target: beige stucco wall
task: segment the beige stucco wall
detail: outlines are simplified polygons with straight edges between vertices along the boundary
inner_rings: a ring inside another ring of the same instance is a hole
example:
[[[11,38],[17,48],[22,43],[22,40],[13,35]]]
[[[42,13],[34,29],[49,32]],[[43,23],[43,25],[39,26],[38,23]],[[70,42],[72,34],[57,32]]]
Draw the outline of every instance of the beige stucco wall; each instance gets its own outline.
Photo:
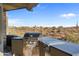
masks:
[[[2,6],[1,8],[2,4],[0,4],[0,55],[3,55],[3,42],[2,37],[3,39],[2,34],[2,14],[3,16],[2,12],[3,10]]]
[[[4,45],[3,47],[4,43],[4,41],[6,40],[5,36],[6,38],[6,21],[5,23],[6,17],[4,17],[3,8],[2,6],[4,5],[0,4],[0,56],[4,55],[3,54],[4,49],[3,51],[3,49]]]

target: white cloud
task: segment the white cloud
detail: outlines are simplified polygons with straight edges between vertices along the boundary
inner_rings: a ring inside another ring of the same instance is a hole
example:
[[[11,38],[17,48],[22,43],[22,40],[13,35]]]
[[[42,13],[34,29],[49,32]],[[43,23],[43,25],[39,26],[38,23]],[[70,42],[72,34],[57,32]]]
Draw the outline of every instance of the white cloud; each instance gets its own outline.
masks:
[[[70,18],[78,16],[77,14],[73,13],[69,13],[65,14],[61,14],[60,16],[64,18]]]

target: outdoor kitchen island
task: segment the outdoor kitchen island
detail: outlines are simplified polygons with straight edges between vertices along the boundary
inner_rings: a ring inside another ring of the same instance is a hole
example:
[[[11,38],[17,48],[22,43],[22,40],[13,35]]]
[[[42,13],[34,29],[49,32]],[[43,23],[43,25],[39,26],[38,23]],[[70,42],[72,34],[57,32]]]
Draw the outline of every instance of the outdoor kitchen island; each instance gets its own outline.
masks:
[[[45,56],[45,52],[48,50],[49,55],[52,56],[78,56],[79,54],[79,44],[77,44],[65,41],[54,38],[48,37],[41,37],[43,38],[39,38],[39,43],[38,41],[39,45],[40,56]]]

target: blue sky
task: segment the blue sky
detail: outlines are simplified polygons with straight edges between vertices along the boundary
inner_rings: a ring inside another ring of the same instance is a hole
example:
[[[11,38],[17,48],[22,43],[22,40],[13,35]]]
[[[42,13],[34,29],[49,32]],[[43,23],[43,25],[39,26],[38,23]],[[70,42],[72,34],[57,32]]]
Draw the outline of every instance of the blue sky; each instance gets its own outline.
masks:
[[[34,7],[33,10],[34,11],[29,11],[25,9],[22,9],[10,11],[7,12],[8,20],[9,20],[8,23],[9,26],[36,26],[34,25],[41,26],[66,26],[64,27],[71,26],[75,26],[77,21],[79,20],[79,3],[69,3],[71,4],[67,3],[41,3],[36,6],[38,7]]]

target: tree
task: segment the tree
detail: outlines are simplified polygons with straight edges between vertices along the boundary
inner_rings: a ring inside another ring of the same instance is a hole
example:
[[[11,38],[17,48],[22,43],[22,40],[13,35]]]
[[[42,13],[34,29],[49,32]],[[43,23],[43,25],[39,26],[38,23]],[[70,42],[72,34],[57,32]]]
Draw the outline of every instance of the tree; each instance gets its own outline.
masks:
[[[63,26],[59,26],[58,29],[57,33],[58,31],[60,33],[62,30],[63,32]]]
[[[57,28],[54,26],[53,25],[52,30],[55,30]]]

